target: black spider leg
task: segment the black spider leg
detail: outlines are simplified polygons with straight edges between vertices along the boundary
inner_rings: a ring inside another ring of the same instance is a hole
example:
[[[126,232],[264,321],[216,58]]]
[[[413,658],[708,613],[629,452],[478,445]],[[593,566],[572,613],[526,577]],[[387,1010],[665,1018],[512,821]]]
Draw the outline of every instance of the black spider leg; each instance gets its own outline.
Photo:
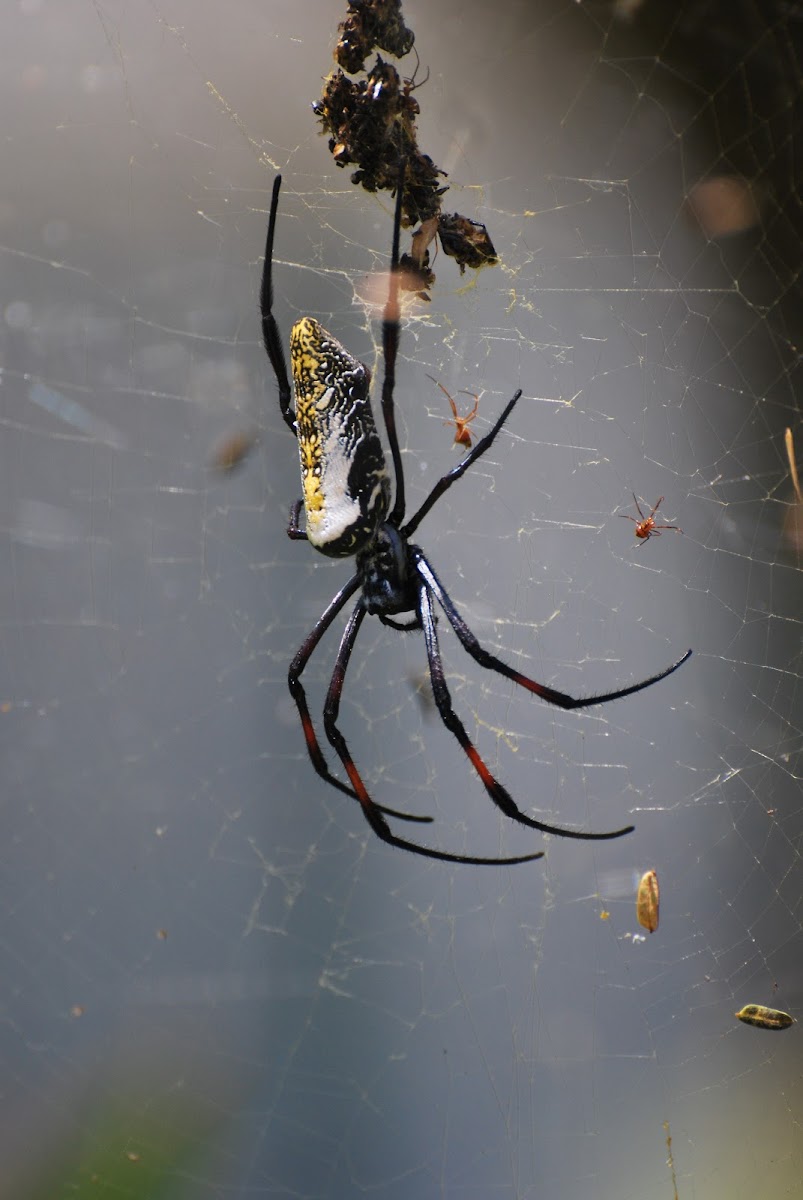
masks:
[[[390,523],[398,529],[405,512],[405,484],[400,447],[395,419],[394,394],[397,356],[400,338],[399,275],[399,246],[406,159],[400,161],[394,220],[388,298],[383,315],[382,331],[384,372],[382,391],[382,411],[393,463],[395,483],[395,494],[393,507],[388,519]]]
[[[286,532],[288,537],[292,540],[308,540],[307,533],[300,528],[299,523],[300,512],[303,505],[303,500],[299,499],[294,502],[290,510],[289,520]]]
[[[404,622],[398,621],[382,614],[378,614],[380,621],[387,626],[401,632],[407,632],[421,629],[420,619],[416,616],[408,621]]]
[[[296,436],[295,416],[291,408],[291,389],[281,337],[277,324],[272,312],[273,304],[273,292],[272,273],[274,236],[281,180],[281,174],[274,179],[260,293],[260,303],[263,339],[266,352],[274,371],[279,391],[279,400],[282,416],[290,429]]]
[[[300,717],[308,753],[315,771],[330,784],[351,797],[362,801],[359,795],[330,772],[316,735],[300,676],[321,639],[344,606],[360,585],[359,577],[355,574],[334,597],[293,659],[288,670],[288,684]],[[375,805],[381,812],[398,819],[421,823],[431,823],[434,818],[416,816],[382,806]]]
[[[371,798],[352,758],[345,739],[337,725],[340,704],[346,673],[355,642],[366,613],[361,597],[356,603],[343,634],[324,706],[324,726],[328,740],[339,756],[362,807],[363,813],[376,836],[388,844],[421,856],[443,861],[476,865],[514,865],[543,857],[543,852],[508,858],[490,858],[458,855],[427,848],[398,837],[390,829],[382,814],[389,811],[375,803]]]
[[[459,613],[422,551],[416,547],[415,552],[416,570],[432,590],[465,650],[482,666],[506,677],[550,703],[567,710],[583,708],[619,699],[638,692],[669,676],[688,660],[692,653],[691,648],[668,668],[635,684],[610,692],[582,698],[576,698],[553,689],[530,678],[511,667],[482,647]]]
[[[553,835],[581,840],[609,840],[623,836],[633,831],[633,824],[613,832],[593,833],[566,829],[541,822],[522,813],[507,790],[493,775],[469,737],[465,728],[453,709],[450,694],[445,680],[437,633],[430,588],[425,576],[419,571],[421,578],[418,584],[418,607],[423,628],[434,698],[444,724],[454,736],[466,754],[494,804],[508,817],[526,826]]]
[[[468,469],[471,465],[489,449],[522,394],[522,389],[518,389],[488,433],[483,436],[456,466],[448,472],[436,483],[427,497],[417,511],[401,530],[402,537],[409,538],[436,502]]]

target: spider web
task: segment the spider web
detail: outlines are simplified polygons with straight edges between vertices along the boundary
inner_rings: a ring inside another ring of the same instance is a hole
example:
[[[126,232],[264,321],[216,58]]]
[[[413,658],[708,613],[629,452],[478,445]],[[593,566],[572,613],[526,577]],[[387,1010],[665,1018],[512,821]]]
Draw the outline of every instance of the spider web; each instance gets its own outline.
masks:
[[[22,0],[4,18],[3,375],[2,772],[3,1194],[12,1196],[552,1198],[799,1196],[802,1173],[800,1026],[778,1036],[737,1024],[732,1013],[751,1002],[801,1013],[801,529],[782,438],[791,425],[803,461],[798,412],[800,301],[800,12],[795,4],[404,4],[428,81],[419,91],[421,147],[451,174],[447,205],[487,224],[502,263],[463,279],[441,254],[431,303],[406,312],[396,398],[411,509],[455,459],[441,384],[481,396],[473,432],[482,432],[519,385],[524,397],[496,445],[429,515],[418,536],[460,609],[484,644],[538,679],[580,696],[657,672],[692,645],[696,654],[678,674],[639,696],[585,714],[557,712],[472,663],[439,622],[454,703],[481,751],[524,809],[560,825],[601,830],[636,823],[632,837],[600,845],[546,838],[501,819],[430,705],[422,639],[366,623],[347,678],[342,725],[371,792],[383,803],[436,818],[421,834],[441,849],[481,855],[547,849],[542,862],[510,869],[454,867],[395,852],[374,840],[356,805],[313,774],[285,683],[288,660],[349,570],[285,538],[286,509],[299,492],[296,457],[260,342],[256,300],[270,187],[277,168],[285,177],[277,239],[277,316],[284,333],[307,312],[374,364],[379,324],[358,298],[383,287],[392,225],[389,204],[363,194],[332,163],[309,108],[328,69],[340,4]],[[635,922],[635,883],[652,867],[662,882],[661,928],[648,938]],[[208,467],[216,444],[232,432],[255,433],[259,444],[240,470],[224,477]],[[632,536],[633,492],[682,530],[641,545]],[[318,718],[338,639],[334,630],[304,676]]]

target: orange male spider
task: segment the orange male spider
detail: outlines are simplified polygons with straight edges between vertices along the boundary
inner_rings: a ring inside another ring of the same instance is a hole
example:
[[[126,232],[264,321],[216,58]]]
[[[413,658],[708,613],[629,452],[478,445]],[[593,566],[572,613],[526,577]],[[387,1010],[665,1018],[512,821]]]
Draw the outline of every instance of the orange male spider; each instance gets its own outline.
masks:
[[[472,396],[475,402],[471,412],[462,417],[458,414],[454,399],[444,386],[432,376],[428,376],[441,390],[449,401],[453,415],[453,419],[444,421],[444,425],[454,425],[456,430],[453,444],[465,446],[469,450],[472,446],[472,437],[467,425],[477,416],[480,396],[469,392],[463,393]]]
[[[635,523],[635,537],[644,541],[648,540],[653,536],[660,536],[659,530],[671,530],[683,532],[677,525],[657,525],[654,519],[654,515],[664,500],[663,495],[658,499],[647,517],[643,513],[635,493],[633,493],[634,502],[640,519],[638,520],[630,514],[619,514],[622,518],[629,519]]]

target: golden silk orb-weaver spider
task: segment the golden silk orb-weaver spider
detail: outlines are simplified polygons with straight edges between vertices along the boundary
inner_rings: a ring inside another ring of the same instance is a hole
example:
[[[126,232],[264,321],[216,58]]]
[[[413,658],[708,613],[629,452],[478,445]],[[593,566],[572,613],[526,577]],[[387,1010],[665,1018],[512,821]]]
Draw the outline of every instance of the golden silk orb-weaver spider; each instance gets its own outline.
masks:
[[[303,495],[291,508],[288,537],[306,541],[326,556],[355,559],[355,571],[328,604],[292,660],[288,672],[288,685],[298,710],[309,758],[320,778],[358,802],[371,829],[384,842],[422,856],[446,862],[512,865],[541,858],[543,851],[512,857],[479,857],[445,852],[405,839],[394,832],[387,818],[423,823],[433,820],[381,806],[370,796],[337,721],[349,662],[365,617],[372,614],[391,629],[422,631],[435,706],[444,724],[458,742],[493,803],[507,817],[525,827],[558,836],[587,840],[615,839],[632,831],[632,825],[611,832],[595,833],[561,828],[525,815],[485,763],[453,707],[441,657],[435,609],[437,604],[466,652],[483,668],[494,671],[561,709],[580,709],[632,695],[670,675],[691,656],[690,650],[669,667],[641,681],[602,695],[578,699],[525,676],[483,647],[460,614],[422,548],[409,539],[439,499],[492,446],[523,393],[518,388],[488,432],[435,485],[412,516],[405,517],[405,481],[395,419],[394,390],[400,333],[399,286],[399,244],[405,164],[401,161],[393,228],[389,292],[382,323],[383,377],[381,407],[393,468],[392,482],[369,401],[370,371],[315,320],[306,316],[294,324],[289,344],[295,395],[294,408],[284,351],[273,309],[273,250],[281,177],[274,180],[260,293],[263,341],[277,382],[281,415],[298,443]],[[347,776],[347,783],[330,771],[313,724],[300,676],[324,636],[354,594],[358,594],[345,625],[323,708],[323,729]],[[305,511],[305,529],[298,524],[302,505]]]
[[[635,537],[641,540],[643,544],[652,537],[660,536],[660,530],[673,530],[679,532],[684,532],[678,526],[669,524],[656,524],[654,517],[666,497],[660,496],[646,518],[634,492],[633,494],[634,502],[639,515],[638,519],[629,514],[618,514],[622,518],[629,519],[635,523]]]

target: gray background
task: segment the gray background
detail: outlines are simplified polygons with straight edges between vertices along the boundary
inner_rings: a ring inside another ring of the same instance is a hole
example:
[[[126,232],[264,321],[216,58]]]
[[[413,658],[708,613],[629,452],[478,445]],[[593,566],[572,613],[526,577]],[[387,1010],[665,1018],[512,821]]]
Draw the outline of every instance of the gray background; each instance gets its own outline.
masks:
[[[495,448],[429,516],[419,536],[478,637],[538,679],[584,695],[652,674],[693,645],[696,657],[671,679],[633,699],[582,714],[562,714],[474,666],[440,622],[451,690],[472,736],[523,808],[555,823],[601,830],[635,821],[631,838],[598,846],[543,838],[501,819],[417,688],[426,665],[422,639],[366,623],[349,676],[342,724],[376,798],[436,818],[431,845],[478,855],[547,849],[543,862],[511,869],[452,867],[396,852],[374,840],[356,806],[313,774],[285,682],[288,659],[349,570],[285,538],[286,509],[299,492],[297,459],[260,341],[257,300],[269,192],[276,168],[285,179],[277,241],[277,314],[283,330],[308,312],[374,365],[379,324],[354,300],[388,264],[390,203],[363,195],[333,163],[309,107],[328,71],[341,4],[310,0],[25,3],[5,13],[2,50],[0,601],[2,1132],[2,1195],[499,1197],[672,1197],[666,1123],[682,1198],[798,1195],[801,1177],[799,1029],[775,1036],[737,1024],[731,1014],[749,1001],[801,1012],[800,591],[783,428],[796,422],[795,257],[771,238],[794,208],[793,182],[778,165],[794,140],[797,112],[781,89],[794,18],[728,50],[754,146],[727,127],[730,91],[668,61],[671,39],[700,36],[697,14],[676,13],[662,31],[578,3],[406,4],[422,62],[420,145],[451,173],[446,207],[487,222],[502,264],[473,278],[440,256],[432,302],[406,314],[396,401],[412,503],[456,460],[434,376],[452,390],[482,391],[478,431],[519,386],[525,395]],[[686,210],[693,184],[737,165],[756,179],[764,225],[732,240],[708,241]],[[684,529],[639,547],[626,521],[634,490]],[[646,941],[635,921],[635,881],[653,866],[664,888],[661,930]],[[241,471],[224,480],[207,466],[221,436],[254,428],[260,442]],[[317,717],[338,637],[333,632],[307,672]],[[780,90],[749,96],[757,54]]]

